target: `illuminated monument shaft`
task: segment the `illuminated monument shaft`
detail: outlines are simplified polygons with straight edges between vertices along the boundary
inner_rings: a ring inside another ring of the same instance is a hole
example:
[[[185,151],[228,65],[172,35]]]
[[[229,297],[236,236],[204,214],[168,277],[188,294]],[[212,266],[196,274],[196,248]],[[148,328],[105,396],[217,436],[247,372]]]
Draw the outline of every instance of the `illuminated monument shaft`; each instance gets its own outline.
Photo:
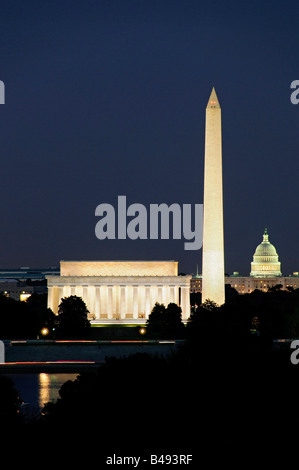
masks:
[[[223,214],[222,162],[221,110],[215,90],[213,89],[206,110],[205,150],[204,191],[204,211],[203,234],[202,284],[202,302],[208,299],[222,305],[225,301],[224,253]]]

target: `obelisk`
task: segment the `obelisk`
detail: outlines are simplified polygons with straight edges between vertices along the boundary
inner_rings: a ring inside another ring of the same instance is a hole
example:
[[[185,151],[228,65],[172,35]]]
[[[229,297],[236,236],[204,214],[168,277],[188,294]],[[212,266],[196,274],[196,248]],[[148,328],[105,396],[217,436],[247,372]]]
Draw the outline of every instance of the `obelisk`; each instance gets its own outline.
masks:
[[[206,110],[205,139],[204,189],[204,201],[203,236],[202,271],[202,303],[209,299],[219,305],[222,305],[225,301],[224,249],[223,216],[223,196],[222,173],[222,142],[221,119],[221,108],[214,88],[213,87]]]

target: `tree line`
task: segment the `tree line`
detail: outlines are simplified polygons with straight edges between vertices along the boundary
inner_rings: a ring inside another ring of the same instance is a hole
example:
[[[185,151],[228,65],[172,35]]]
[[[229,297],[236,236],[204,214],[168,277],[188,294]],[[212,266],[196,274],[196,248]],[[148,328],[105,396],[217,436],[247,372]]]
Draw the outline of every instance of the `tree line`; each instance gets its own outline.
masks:
[[[238,294],[234,292],[230,292],[224,305],[218,306],[211,301],[202,304],[197,296],[197,303],[191,308],[191,314],[187,322],[183,322],[181,308],[172,302],[167,305],[156,303],[153,308],[145,325],[147,338],[164,338],[183,339],[188,337],[195,328],[197,337],[208,337],[217,335],[232,336],[243,336],[255,334],[270,338],[295,338],[299,336],[299,289],[286,291],[277,288],[264,292],[257,290],[249,294]],[[49,338],[86,338],[90,335],[91,327],[88,317],[89,311],[82,298],[75,296],[70,296],[62,299],[56,316],[51,309],[47,308],[47,294],[32,294],[25,302],[17,301],[0,294],[0,339],[23,338],[33,339],[41,336],[41,331],[46,327]]]
[[[57,442],[64,442],[64,436],[80,437],[81,445],[96,441],[99,452],[129,451],[130,445],[135,451],[142,448],[165,449],[179,451],[180,447],[195,455],[205,449],[213,453],[221,442],[226,449],[235,451],[242,443],[245,447],[244,457],[252,451],[253,447],[264,447],[267,438],[273,446],[277,435],[281,444],[283,437],[289,438],[289,433],[284,433],[288,416],[296,425],[299,415],[296,405],[299,382],[297,368],[290,362],[290,348],[273,349],[273,338],[297,337],[299,333],[299,291],[288,292],[277,290],[266,293],[258,292],[234,296],[220,307],[210,301],[193,308],[190,318],[186,325],[182,323],[180,308],[172,303],[167,306],[156,303],[146,324],[147,337],[181,337],[182,331],[185,340],[178,349],[167,357],[141,352],[121,358],[109,358],[95,371],[78,375],[76,380],[65,382],[61,389],[58,402],[46,404],[40,415],[29,426],[43,436],[50,429]],[[0,375],[0,415],[2,423],[11,422],[23,424],[18,395],[9,381]],[[62,305],[72,306],[66,318],[73,312],[86,312],[86,307],[75,297],[65,299]],[[289,420],[287,429],[291,429]]]

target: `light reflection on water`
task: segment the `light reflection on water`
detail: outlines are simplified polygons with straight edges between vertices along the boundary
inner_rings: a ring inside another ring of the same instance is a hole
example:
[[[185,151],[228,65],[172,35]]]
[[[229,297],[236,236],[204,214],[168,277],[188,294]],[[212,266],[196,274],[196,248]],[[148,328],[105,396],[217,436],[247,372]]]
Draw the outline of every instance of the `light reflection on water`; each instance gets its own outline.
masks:
[[[59,397],[59,391],[63,383],[69,380],[75,380],[78,375],[77,373],[55,373],[57,374],[49,373],[20,373],[18,374],[7,374],[13,381],[22,401],[29,404],[31,410],[35,410],[37,411],[42,409],[45,403],[50,402],[48,401],[55,402]]]
[[[38,376],[38,405],[40,409],[48,402],[55,402],[59,396],[59,391],[63,383],[67,382],[69,380],[75,380],[78,374],[69,374],[71,373],[65,374],[61,373],[55,374],[44,373],[40,373]]]

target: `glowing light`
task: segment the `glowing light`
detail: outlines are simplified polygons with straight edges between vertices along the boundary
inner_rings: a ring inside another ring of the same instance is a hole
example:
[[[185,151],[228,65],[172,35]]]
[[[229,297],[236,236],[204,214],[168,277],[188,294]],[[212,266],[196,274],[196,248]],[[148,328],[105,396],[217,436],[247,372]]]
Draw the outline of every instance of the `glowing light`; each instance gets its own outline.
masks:
[[[49,392],[50,384],[50,378],[49,374],[44,373],[40,373],[39,376],[39,406],[42,408],[46,403],[50,401],[50,396]]]
[[[20,301],[25,301],[32,295],[24,292],[20,294]]]

